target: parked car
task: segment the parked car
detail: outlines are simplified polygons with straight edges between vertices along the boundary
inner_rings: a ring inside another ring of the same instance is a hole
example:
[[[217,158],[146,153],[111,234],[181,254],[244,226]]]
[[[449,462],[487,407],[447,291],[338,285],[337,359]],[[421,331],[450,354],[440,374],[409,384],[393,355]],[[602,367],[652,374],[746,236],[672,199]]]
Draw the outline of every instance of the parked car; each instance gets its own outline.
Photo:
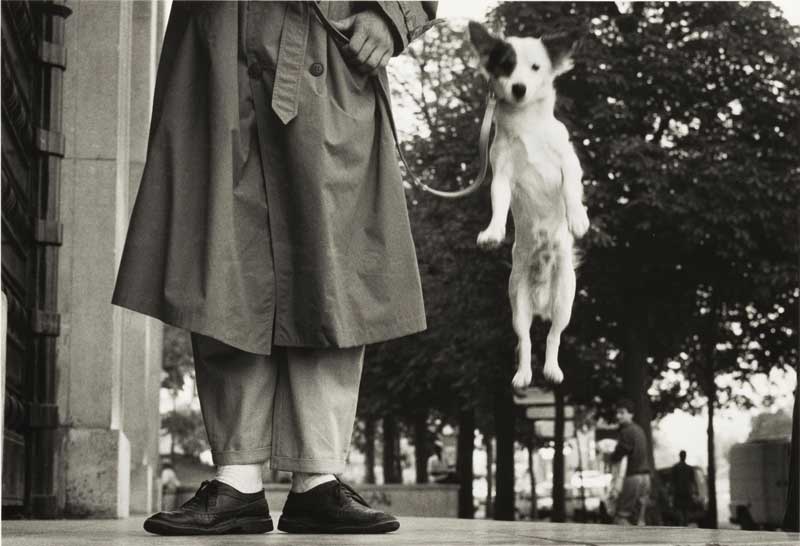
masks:
[[[581,472],[574,472],[565,483],[565,514],[568,520],[585,522],[590,521],[601,521],[604,500],[608,493],[612,475],[596,470],[585,470]],[[552,482],[548,481],[537,485],[537,510],[540,518],[549,518],[552,512]],[[521,491],[517,494],[516,507],[519,519],[527,519],[530,513],[531,499],[529,488]],[[581,481],[583,481],[583,491],[581,491]]]
[[[789,479],[790,437],[777,439],[752,441],[736,444],[730,450],[730,521],[747,530],[764,529],[773,530],[781,525],[786,506],[786,501]]]

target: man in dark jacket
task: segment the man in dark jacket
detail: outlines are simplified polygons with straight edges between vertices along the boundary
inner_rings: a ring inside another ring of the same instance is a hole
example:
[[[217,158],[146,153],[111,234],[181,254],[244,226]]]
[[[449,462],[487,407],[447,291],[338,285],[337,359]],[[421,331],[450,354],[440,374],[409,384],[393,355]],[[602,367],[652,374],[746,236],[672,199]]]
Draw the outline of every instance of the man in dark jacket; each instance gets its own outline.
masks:
[[[436,9],[432,2],[319,2],[320,13],[350,40],[338,45],[309,2],[175,1],[172,5],[157,74],[146,163],[128,231],[112,302],[190,331],[199,399],[218,476],[202,484],[194,497],[176,511],[158,513],[145,521],[145,530],[160,534],[262,533],[273,529],[260,478],[263,464],[293,473],[292,487],[277,528],[300,533],[379,533],[398,529],[396,518],[374,509],[335,476],[344,471],[356,409],[365,345],[421,331],[426,328],[419,275],[387,106],[375,91],[387,85],[385,65],[428,27]]]
[[[625,525],[634,523],[638,525],[645,525],[645,514],[651,486],[650,479],[651,468],[648,460],[646,436],[642,428],[633,421],[633,404],[631,400],[623,399],[617,403],[616,417],[620,426],[618,443],[614,451],[609,457],[612,462],[619,462],[623,457],[627,457],[627,467],[622,489],[616,502],[615,523]]]
[[[697,495],[697,485],[696,485],[694,468],[686,463],[686,458],[687,454],[685,450],[679,451],[679,462],[674,465],[671,470],[671,474],[673,505],[676,511],[678,519],[678,525],[685,526],[688,522],[688,514],[693,502]]]

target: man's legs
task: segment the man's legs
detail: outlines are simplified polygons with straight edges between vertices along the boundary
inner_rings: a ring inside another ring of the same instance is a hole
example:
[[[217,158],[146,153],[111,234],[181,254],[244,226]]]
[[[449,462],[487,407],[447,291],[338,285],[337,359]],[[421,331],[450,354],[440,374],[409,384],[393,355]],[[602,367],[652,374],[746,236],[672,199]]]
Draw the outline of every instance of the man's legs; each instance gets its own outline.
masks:
[[[617,505],[617,510],[615,514],[615,523],[624,525],[628,525],[634,523],[641,526],[646,525],[646,511],[649,503],[650,487],[650,478],[649,474],[636,474],[625,477],[622,489],[618,498]]]
[[[278,375],[273,412],[271,467],[275,469],[292,472],[306,478],[310,475],[328,475],[339,474],[344,471],[354,424],[364,356],[364,346],[354,348],[332,349],[288,348],[277,356]],[[293,483],[293,490],[298,490],[298,483]]]
[[[191,333],[198,393],[213,460],[217,467],[217,479],[244,493],[251,493],[262,490],[261,467],[269,458],[272,446],[273,399],[277,383],[278,366],[270,356],[245,352],[203,335]]]
[[[269,459],[272,447],[273,400],[277,381],[277,366],[270,356],[247,353],[208,337],[191,333],[198,393],[213,459],[218,468],[216,480],[203,482],[194,497],[175,511],[160,512],[147,519],[144,524],[145,531],[164,535],[180,535],[242,533],[263,533],[274,529],[263,490],[261,475],[262,464]]]
[[[649,474],[641,474],[636,476],[637,501],[638,512],[637,525],[642,526],[646,525],[646,512],[650,501],[651,483]]]
[[[343,473],[353,429],[365,347],[318,349],[275,347],[271,356],[243,352],[208,337],[192,334],[199,397],[214,462],[220,467],[218,479],[237,487],[226,475],[244,474],[244,469],[257,468],[269,460],[272,468],[293,472],[293,491],[300,492],[334,479],[333,474]]]
[[[293,485],[283,509],[277,529],[291,533],[384,533],[399,529],[399,522],[392,516],[371,508],[355,491],[334,476],[344,471],[355,418],[364,354],[364,347],[338,349],[289,348],[279,359],[278,383],[275,396],[273,431],[272,468],[293,472]]]
[[[614,523],[621,525],[630,525],[632,517],[638,517],[637,505],[638,501],[636,475],[624,477],[622,489],[619,494],[617,499],[616,510],[614,516]]]
[[[272,528],[260,478],[260,466],[269,459],[273,468],[293,472],[293,485],[278,527],[287,532],[316,532],[381,533],[396,530],[400,524],[391,516],[370,508],[358,494],[333,475],[344,471],[354,422],[364,355],[364,347],[345,349],[314,349],[275,347],[272,356],[244,352],[207,337],[192,334],[198,392],[213,459],[218,466],[217,480],[205,483],[186,508],[170,513],[160,513],[145,521],[145,530],[162,534],[204,534],[234,532],[263,532]],[[256,512],[257,520],[248,519],[242,529],[237,522],[243,506],[247,507],[249,516]],[[241,487],[259,491],[246,496]]]
[[[208,337],[192,334],[199,397],[214,462],[221,467],[217,478],[242,490],[234,480],[238,475],[247,476],[246,470],[259,470],[263,462],[270,460],[272,468],[293,472],[293,491],[302,492],[334,478],[333,474],[343,473],[355,418],[365,347],[320,349],[275,347],[271,356],[243,352]],[[259,473],[257,478],[260,491],[261,478]]]
[[[676,501],[675,504],[675,511],[677,519],[677,526],[688,526],[688,510],[686,505],[681,500],[680,502]]]

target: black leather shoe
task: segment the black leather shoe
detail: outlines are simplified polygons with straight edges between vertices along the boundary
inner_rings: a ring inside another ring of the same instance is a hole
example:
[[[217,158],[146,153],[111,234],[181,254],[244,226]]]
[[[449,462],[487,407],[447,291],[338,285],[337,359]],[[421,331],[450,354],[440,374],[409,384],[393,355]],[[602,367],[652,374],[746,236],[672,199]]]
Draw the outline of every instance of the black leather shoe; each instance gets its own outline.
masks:
[[[366,501],[349,486],[338,480],[319,485],[304,493],[290,492],[278,523],[278,529],[285,532],[294,533],[385,533],[399,529],[399,521],[389,514],[370,508]]]
[[[216,480],[203,482],[193,498],[185,503],[176,511],[160,512],[147,519],[144,523],[144,529],[149,532],[162,535],[201,535],[265,533],[273,530],[273,524],[263,491],[250,494],[245,494],[226,484]]]

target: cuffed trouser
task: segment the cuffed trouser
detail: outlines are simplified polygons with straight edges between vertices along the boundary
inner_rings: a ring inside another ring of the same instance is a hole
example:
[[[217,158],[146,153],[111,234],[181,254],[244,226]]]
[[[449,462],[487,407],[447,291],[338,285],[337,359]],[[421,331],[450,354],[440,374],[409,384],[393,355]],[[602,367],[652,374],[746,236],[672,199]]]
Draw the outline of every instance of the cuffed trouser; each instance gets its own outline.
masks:
[[[191,333],[199,399],[214,463],[220,465],[263,463],[269,461],[272,469],[294,472],[321,473],[343,473],[355,417],[365,347],[323,349],[274,347],[271,355],[249,353],[196,333]]]

